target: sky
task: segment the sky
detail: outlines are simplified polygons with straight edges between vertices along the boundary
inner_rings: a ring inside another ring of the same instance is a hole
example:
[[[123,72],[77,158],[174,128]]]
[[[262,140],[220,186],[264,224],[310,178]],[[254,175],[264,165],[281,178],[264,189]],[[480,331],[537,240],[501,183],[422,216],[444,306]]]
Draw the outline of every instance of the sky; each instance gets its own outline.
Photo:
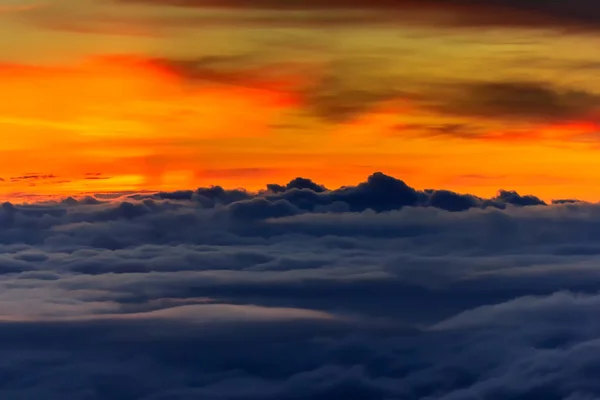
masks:
[[[299,176],[314,179],[330,187],[359,183],[375,170],[397,176],[419,188],[442,188],[489,197],[502,188],[535,194],[549,201],[567,191],[571,196],[590,201],[600,200],[597,138],[600,79],[596,73],[600,62],[597,51],[600,8],[589,0],[547,2],[498,0],[483,3],[466,0],[393,1],[389,0],[284,1],[266,0],[1,0],[0,5],[0,88],[0,126],[5,138],[0,145],[0,196],[4,199],[114,191],[169,190],[214,184],[257,190],[269,183],[287,181]]]
[[[598,143],[600,6],[593,0],[0,0],[0,373],[0,398],[11,400],[591,400],[600,399],[600,267],[600,204]]]

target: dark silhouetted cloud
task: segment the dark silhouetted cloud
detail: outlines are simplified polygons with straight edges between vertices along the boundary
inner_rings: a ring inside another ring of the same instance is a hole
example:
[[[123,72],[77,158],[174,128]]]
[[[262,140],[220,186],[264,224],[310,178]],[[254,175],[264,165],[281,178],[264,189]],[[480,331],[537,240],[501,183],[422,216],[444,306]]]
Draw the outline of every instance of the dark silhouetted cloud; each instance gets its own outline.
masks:
[[[38,180],[48,180],[57,178],[55,175],[51,174],[31,174],[27,175],[12,177],[10,179],[12,182]]]
[[[195,191],[162,192],[152,195],[133,195],[133,199],[193,200],[200,202],[203,206],[213,208],[219,205],[231,205],[230,209],[240,210],[248,208],[255,208],[254,216],[259,215],[268,208],[277,213],[294,214],[303,212],[330,211],[342,211],[360,212],[371,209],[377,212],[396,210],[406,206],[434,207],[450,211],[460,211],[476,207],[484,208],[488,207],[503,208],[507,205],[523,206],[546,205],[543,201],[532,195],[522,196],[515,192],[502,190],[493,199],[484,199],[472,195],[455,193],[445,190],[433,190],[419,191],[409,186],[399,179],[377,172],[368,177],[367,181],[357,185],[330,190],[306,178],[296,178],[285,185],[267,184],[267,190],[256,195],[240,190],[226,190],[219,186],[208,188],[200,188]]]

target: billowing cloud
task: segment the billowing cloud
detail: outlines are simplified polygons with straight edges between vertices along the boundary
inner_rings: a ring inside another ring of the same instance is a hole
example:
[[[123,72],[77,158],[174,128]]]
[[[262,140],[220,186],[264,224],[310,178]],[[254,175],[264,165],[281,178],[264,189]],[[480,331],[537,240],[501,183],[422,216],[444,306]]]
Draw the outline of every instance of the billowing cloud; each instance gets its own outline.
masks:
[[[221,399],[410,399],[521,398],[595,398],[600,392],[596,377],[599,330],[597,322],[600,242],[600,207],[595,204],[561,201],[549,206],[534,198],[502,190],[495,199],[486,199],[439,190],[417,191],[398,179],[378,173],[360,185],[331,190],[302,177],[285,184],[272,184],[259,193],[213,187],[149,195],[123,195],[119,201],[89,198],[31,204],[3,203],[0,212],[0,337],[4,344],[0,395],[7,398],[58,398]]]

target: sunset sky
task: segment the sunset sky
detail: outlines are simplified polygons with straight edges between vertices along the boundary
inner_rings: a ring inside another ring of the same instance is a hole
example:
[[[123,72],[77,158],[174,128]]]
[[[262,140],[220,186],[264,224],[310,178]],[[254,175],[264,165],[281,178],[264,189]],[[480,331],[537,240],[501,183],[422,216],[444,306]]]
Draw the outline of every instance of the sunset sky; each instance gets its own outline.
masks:
[[[0,0],[0,400],[541,400],[600,400],[600,0]]]
[[[115,191],[172,190],[217,184],[254,190],[303,175],[329,187],[358,183],[376,170],[398,177],[418,189],[436,187],[490,197],[500,188],[535,194],[545,200],[568,197],[600,201],[600,52],[600,9],[595,2],[534,1],[402,0],[53,0],[0,0],[0,132],[0,198],[5,199]]]

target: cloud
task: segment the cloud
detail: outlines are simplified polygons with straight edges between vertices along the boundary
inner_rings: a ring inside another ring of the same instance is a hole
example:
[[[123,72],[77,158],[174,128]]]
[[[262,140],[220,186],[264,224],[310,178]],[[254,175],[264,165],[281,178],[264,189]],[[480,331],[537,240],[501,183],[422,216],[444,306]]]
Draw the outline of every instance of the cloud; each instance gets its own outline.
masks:
[[[300,89],[299,94],[306,109],[314,115],[327,121],[337,123],[350,121],[362,115],[367,114],[384,103],[399,99],[406,100],[415,96],[408,91],[399,89],[401,82],[388,74],[381,74],[377,72],[377,65],[366,66],[362,60],[355,60],[350,62],[340,63],[333,63],[322,68],[323,72],[313,75],[313,80]],[[366,68],[371,68],[368,74],[364,74]],[[361,76],[362,80],[357,80],[355,76]]]
[[[508,205],[524,206],[545,205],[543,201],[532,195],[522,196],[514,191],[500,190],[495,198],[487,199],[480,198],[472,195],[455,193],[447,190],[432,190],[418,191],[399,179],[377,172],[368,177],[366,181],[354,186],[343,187],[331,190],[306,178],[296,178],[285,185],[271,184],[267,185],[267,190],[254,195],[242,190],[226,190],[219,186],[204,188],[192,191],[161,192],[153,195],[133,196],[136,199],[187,200],[194,199],[206,207],[215,207],[219,205],[228,205],[228,211],[240,217],[244,215],[253,218],[266,219],[271,212],[276,216],[293,215],[304,212],[348,211],[357,212],[372,210],[379,212],[395,210],[408,206],[429,206],[450,211],[460,211],[475,207],[484,208],[489,207],[504,208]]]
[[[585,399],[600,396],[597,380],[600,328],[597,323],[600,241],[600,205],[569,201],[547,205],[537,198],[502,190],[491,200],[442,190],[417,190],[391,176],[376,172],[360,185],[331,189],[303,177],[284,184],[271,184],[263,191],[228,190],[219,186],[150,194],[120,194],[116,200],[103,196],[30,204],[4,203],[0,209],[0,339],[5,344],[0,365],[0,396],[6,398],[189,399],[393,399],[548,398]]]
[[[440,104],[437,109],[446,113],[472,116],[487,117],[502,119],[550,120],[559,121],[587,118],[600,107],[600,97],[596,94],[583,91],[571,90],[561,90],[546,84],[526,81],[518,82],[506,82],[475,82],[457,86],[453,95],[446,96],[442,94]]]
[[[29,12],[47,6],[47,2],[40,2],[28,0],[20,1],[16,1],[8,0],[0,4],[0,15],[5,14],[12,14]]]
[[[173,14],[144,13],[151,10],[138,7],[133,7],[128,10],[123,8],[124,3],[112,8],[111,3],[104,3],[95,3],[96,8],[90,7],[82,9],[58,6],[35,9],[18,16],[25,22],[44,29],[82,34],[95,34],[140,37],[142,38],[165,37],[191,29],[198,30],[222,27],[223,25],[253,28],[267,26],[273,28],[326,29],[330,30],[344,28],[349,26],[368,27],[384,24],[392,27],[402,21],[395,15],[386,15],[361,12],[329,12],[316,14],[290,13],[280,10],[275,12],[263,10],[263,12],[239,13],[220,10],[203,14],[201,7],[191,12]]]
[[[414,76],[410,77],[395,75],[385,68],[386,59],[381,59],[381,65],[374,60],[346,58],[326,63],[297,62],[277,63],[261,61],[248,56],[240,55],[225,57],[208,57],[184,60],[161,58],[147,61],[185,79],[245,87],[282,90],[297,99],[296,106],[311,115],[333,124],[352,122],[363,116],[383,111],[400,115],[417,116],[421,114],[430,114],[432,119],[440,122],[400,124],[396,131],[404,133],[417,132],[421,135],[434,136],[452,136],[466,138],[479,138],[489,133],[490,122],[501,121],[507,130],[517,123],[553,124],[569,122],[596,121],[600,105],[600,95],[593,90],[567,85],[561,86],[533,78],[517,80],[503,79],[492,80],[447,78],[441,82],[426,81]]]
[[[437,124],[407,124],[397,127],[400,132],[415,131],[431,136],[447,135],[474,138],[485,136],[485,126],[477,126],[483,120],[521,122],[550,123],[554,122],[595,120],[600,104],[600,97],[596,92],[566,87],[558,87],[546,82],[531,80],[502,80],[494,81],[470,80],[459,82],[449,80],[444,83],[427,82],[418,89],[410,87],[416,83],[380,70],[376,64],[368,64],[360,60],[350,60],[326,64],[294,63],[252,65],[256,60],[241,55],[228,57],[207,57],[194,60],[156,59],[148,61],[186,79],[213,82],[244,87],[273,88],[288,91],[298,98],[299,106],[311,114],[328,122],[344,123],[378,110],[382,105],[392,104],[396,113],[414,114],[420,112],[429,112],[438,117],[455,118],[455,122],[441,122]],[[357,75],[361,76],[362,80],[356,80]],[[368,68],[368,75],[363,73]],[[479,121],[466,120],[475,118]]]
[[[29,174],[27,175],[12,177],[9,179],[13,182],[21,181],[34,180],[51,180],[57,178],[57,176],[50,174]]]
[[[560,0],[552,0],[541,3],[535,0],[514,1],[510,0],[494,0],[483,3],[475,0],[452,0],[448,1],[436,0],[415,1],[411,0],[402,1],[384,0],[373,1],[355,0],[347,0],[324,2],[315,0],[305,1],[243,0],[117,0],[123,4],[145,4],[206,9],[222,9],[284,11],[290,13],[300,11],[313,11],[316,19],[324,12],[361,11],[381,12],[370,17],[374,20],[390,20],[390,12],[394,20],[422,24],[440,24],[454,26],[479,26],[492,25],[510,27],[564,27],[586,29],[596,29],[600,21],[600,9],[593,0],[578,0],[567,2]]]
[[[268,61],[273,50],[269,50],[261,57],[242,54],[226,56],[209,56],[185,59],[169,58],[155,58],[145,61],[150,65],[160,68],[187,81],[199,83],[206,82],[238,87],[278,90],[287,92],[297,100],[295,105],[304,111],[325,121],[335,123],[347,122],[368,113],[383,103],[400,99],[409,100],[416,97],[414,93],[398,89],[400,82],[393,77],[376,73],[372,66],[369,76],[361,82],[356,80],[356,74],[362,74],[368,66],[360,60],[351,60],[332,62],[327,62],[288,60],[281,62]]]
[[[321,1],[227,0],[112,0],[86,3],[85,7],[65,7],[61,2],[22,9],[9,6],[5,12],[28,11],[19,13],[19,17],[30,23],[46,29],[80,33],[130,36],[168,36],[183,29],[202,29],[222,26],[321,29],[331,30],[352,27],[372,27],[425,26],[438,28],[467,28],[491,26],[505,28],[543,28],[585,30],[596,30],[600,22],[600,8],[590,0],[577,0],[566,3],[561,0],[540,2],[533,0],[520,1],[506,0],[495,0],[484,2],[473,0],[403,0],[399,1],[383,0],[369,2],[364,0]],[[163,13],[155,6],[164,6],[170,9],[168,13]],[[182,13],[173,8],[182,8]]]
[[[241,136],[266,134],[288,124],[298,124],[301,128],[329,132],[338,128],[348,129],[366,119],[383,114],[395,119],[384,135],[408,137],[452,136],[468,139],[484,139],[499,136],[539,138],[543,130],[558,124],[578,123],[592,126],[561,130],[564,139],[590,142],[594,140],[600,98],[594,90],[577,88],[575,84],[560,86],[533,79],[512,80],[499,78],[495,80],[446,78],[438,83],[416,75],[400,76],[391,68],[395,60],[388,57],[354,57],[344,53],[330,55],[328,59],[283,56],[263,45],[264,53],[249,54],[245,53],[219,54],[183,58],[150,57],[121,54],[92,57],[83,65],[90,65],[90,71],[79,66],[75,70],[105,75],[106,68],[118,66],[123,72],[147,81],[156,81],[169,90],[194,89],[181,91],[184,105],[202,101],[206,97],[222,101],[225,108],[249,104],[264,111],[265,120],[249,129],[240,130],[229,121],[220,131]],[[177,113],[180,138],[174,139],[181,147],[203,140],[198,136],[191,138],[185,131],[196,125],[197,108],[185,106],[173,108],[169,105],[168,111]],[[239,167],[223,171],[207,168],[207,178],[220,179],[223,172],[233,176],[265,177],[275,173],[276,169]],[[99,123],[84,119],[80,124],[40,121],[43,126],[51,125],[69,130],[90,130]],[[53,80],[54,73],[48,69],[23,66],[12,67],[26,76],[29,67],[35,73],[49,74],[45,79]],[[133,146],[132,141],[112,139],[110,143],[116,146]],[[132,133],[141,134],[147,122],[131,125]],[[91,98],[96,99],[98,89],[86,86]],[[153,114],[149,117],[162,124],[162,117]],[[208,130],[204,137],[216,136],[215,130]],[[64,107],[76,109],[80,105],[68,103]],[[159,146],[155,142],[148,140],[147,146]],[[97,180],[98,185],[111,183]],[[365,124],[376,125],[369,119]],[[140,96],[137,90],[131,96]],[[96,178],[86,177],[89,182]]]

